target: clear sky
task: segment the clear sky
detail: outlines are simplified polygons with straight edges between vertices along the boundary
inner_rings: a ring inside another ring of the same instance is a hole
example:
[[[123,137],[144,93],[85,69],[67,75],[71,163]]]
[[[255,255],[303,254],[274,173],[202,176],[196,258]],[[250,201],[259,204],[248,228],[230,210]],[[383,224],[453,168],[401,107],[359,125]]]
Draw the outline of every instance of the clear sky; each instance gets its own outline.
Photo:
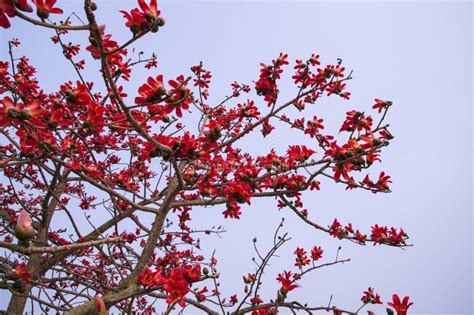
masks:
[[[323,62],[332,63],[341,57],[346,67],[355,71],[349,89],[353,94],[350,102],[325,99],[306,112],[307,117],[322,116],[334,132],[344,118],[344,113],[354,108],[368,110],[375,97],[394,101],[388,120],[396,137],[382,155],[382,168],[392,176],[392,194],[374,194],[363,191],[345,191],[345,187],[323,180],[321,192],[304,194],[306,205],[318,223],[329,224],[335,217],[368,231],[373,224],[401,226],[408,232],[415,246],[406,250],[368,246],[364,247],[334,239],[305,225],[286,211],[277,212],[274,200],[258,201],[244,211],[241,221],[225,221],[226,234],[219,238],[205,238],[202,247],[216,249],[222,275],[222,291],[229,295],[242,289],[242,275],[253,271],[251,238],[257,237],[263,249],[268,247],[281,217],[287,217],[285,228],[293,238],[268,270],[263,297],[273,297],[277,288],[275,277],[277,273],[292,266],[295,246],[323,246],[328,260],[335,255],[338,246],[342,246],[341,256],[353,258],[350,263],[316,271],[302,282],[303,288],[293,291],[290,296],[315,305],[327,303],[331,294],[336,305],[348,308],[358,307],[362,293],[368,286],[375,287],[386,303],[392,292],[410,296],[415,303],[413,313],[471,314],[473,310],[472,235],[472,2],[325,2],[315,1],[295,2],[163,1],[158,3],[167,23],[158,33],[139,43],[136,50],[158,53],[159,68],[151,74],[139,69],[126,90],[133,97],[147,75],[162,73],[167,77],[189,72],[189,67],[201,61],[213,72],[212,102],[229,93],[229,84],[234,80],[249,83],[257,78],[260,62],[268,62],[282,52],[289,53],[290,60],[307,58],[312,53],[319,53]],[[76,78],[60,59],[60,50],[50,44],[51,31],[35,29],[15,20],[12,28],[1,32],[0,60],[5,60],[6,40],[16,36],[23,42],[22,49],[39,69],[39,79],[47,91],[57,90],[60,83]],[[115,39],[123,42],[130,36],[117,9],[135,7],[135,1],[98,1],[98,22],[107,24]],[[292,132],[277,132],[266,138],[255,137],[241,144],[251,152],[264,152],[270,148],[285,150],[290,143],[309,144],[308,140],[299,140]],[[196,209],[193,216],[196,228],[217,224],[222,221],[221,209]],[[80,1],[57,1],[66,12],[81,12]],[[282,86],[281,99],[289,98],[294,91],[289,84]],[[93,80],[98,77],[90,71],[86,79]],[[0,309],[7,302],[0,298]]]

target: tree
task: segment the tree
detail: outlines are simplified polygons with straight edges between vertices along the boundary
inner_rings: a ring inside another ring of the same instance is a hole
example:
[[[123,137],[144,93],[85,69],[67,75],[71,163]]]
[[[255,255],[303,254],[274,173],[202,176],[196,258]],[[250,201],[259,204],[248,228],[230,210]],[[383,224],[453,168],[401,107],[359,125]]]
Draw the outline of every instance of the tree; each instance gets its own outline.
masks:
[[[96,19],[97,5],[90,0],[85,0],[83,16],[74,25],[75,13],[58,24],[49,19],[50,14],[64,14],[54,0],[0,0],[0,26],[8,29],[12,18],[19,18],[37,26],[49,28],[54,32],[53,40],[77,74],[77,80],[64,82],[58,91],[43,92],[27,57],[15,57],[20,43],[16,38],[8,42],[9,61],[0,61],[0,128],[1,209],[1,288],[11,293],[8,314],[23,314],[27,300],[43,312],[66,312],[72,314],[105,314],[112,308],[124,313],[163,311],[167,313],[189,307],[209,314],[226,313],[275,314],[286,311],[331,311],[335,314],[358,313],[368,304],[382,304],[380,296],[370,287],[362,294],[362,307],[354,311],[340,309],[333,305],[313,306],[293,301],[289,292],[300,288],[299,280],[313,270],[350,261],[338,258],[323,262],[324,250],[318,246],[308,249],[296,247],[294,265],[275,276],[279,287],[273,299],[264,301],[259,295],[264,285],[261,280],[270,261],[290,237],[281,230],[283,223],[275,230],[273,247],[264,253],[254,244],[256,269],[243,277],[243,284],[233,296],[224,296],[219,290],[218,257],[200,255],[199,234],[219,234],[224,232],[220,227],[197,230],[189,226],[194,208],[211,207],[222,211],[223,219],[240,219],[242,206],[258,198],[276,198],[279,209],[288,209],[305,224],[339,239],[362,245],[371,243],[395,247],[409,246],[405,230],[375,224],[368,233],[335,219],[330,225],[315,222],[302,200],[302,192],[319,190],[321,176],[352,189],[362,189],[374,193],[389,193],[390,176],[382,172],[374,178],[365,171],[380,161],[380,152],[393,138],[385,119],[392,102],[375,99],[376,119],[358,110],[348,111],[337,136],[324,133],[324,119],[317,117],[288,117],[290,108],[302,112],[324,97],[351,98],[345,84],[352,78],[339,59],[336,64],[321,65],[319,55],[313,54],[306,60],[296,60],[292,77],[297,92],[291,100],[281,100],[279,82],[284,69],[289,65],[288,56],[282,53],[268,64],[261,64],[260,74],[252,86],[234,82],[228,97],[217,103],[208,100],[212,75],[201,63],[190,68],[190,76],[178,75],[174,80],[155,73],[143,81],[135,97],[129,98],[124,91],[135,67],[142,65],[151,70],[157,67],[157,55],[145,59],[128,57],[128,51],[138,39],[156,32],[166,24],[155,1],[138,0],[138,8],[121,12],[132,35],[129,41],[119,44]],[[269,135],[276,128],[293,128],[314,142],[310,147],[296,143],[281,154],[272,151],[254,157],[238,144],[244,137]],[[86,65],[100,70],[104,82],[88,82],[83,73],[88,55],[95,59]],[[407,313],[410,300],[393,295],[390,305],[399,315]],[[88,37],[89,43],[84,52],[80,45],[66,41],[69,32],[78,32]],[[152,302],[157,299],[166,301],[167,309],[157,309]],[[103,216],[99,220],[90,214],[92,209]]]

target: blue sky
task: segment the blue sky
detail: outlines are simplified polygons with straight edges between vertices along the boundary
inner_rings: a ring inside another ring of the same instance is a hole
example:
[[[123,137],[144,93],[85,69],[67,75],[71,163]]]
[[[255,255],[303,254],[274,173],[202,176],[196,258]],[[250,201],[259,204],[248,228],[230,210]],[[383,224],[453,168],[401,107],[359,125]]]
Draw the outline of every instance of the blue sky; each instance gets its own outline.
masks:
[[[229,92],[229,84],[235,80],[248,83],[257,78],[260,62],[268,62],[282,52],[289,53],[290,60],[307,58],[312,53],[319,53],[324,64],[342,58],[346,67],[355,71],[348,88],[352,93],[351,101],[324,99],[306,112],[307,117],[322,116],[334,133],[345,112],[354,108],[369,110],[375,97],[392,100],[394,105],[387,120],[396,138],[382,155],[383,164],[373,168],[386,170],[393,178],[392,193],[375,195],[361,191],[345,191],[345,187],[323,180],[321,192],[304,194],[304,201],[320,223],[329,224],[335,217],[367,230],[375,223],[404,227],[415,246],[406,250],[368,246],[364,247],[340,241],[307,227],[288,212],[277,212],[274,201],[258,201],[244,211],[241,221],[224,221],[227,232],[220,238],[203,239],[203,247],[216,249],[222,275],[222,291],[229,294],[241,291],[241,276],[252,271],[252,238],[257,237],[263,248],[270,245],[273,231],[283,216],[287,219],[285,229],[294,238],[282,251],[269,270],[262,296],[273,296],[278,287],[274,279],[278,272],[291,267],[295,246],[323,246],[328,258],[342,245],[341,256],[353,258],[351,263],[328,268],[314,273],[291,296],[312,304],[327,304],[331,293],[335,304],[349,308],[358,307],[361,294],[369,286],[375,287],[386,302],[391,294],[409,295],[414,300],[413,313],[471,314],[473,310],[472,299],[472,73],[472,2],[351,2],[289,1],[241,2],[169,1],[158,2],[167,25],[157,33],[135,45],[138,51],[157,52],[159,68],[153,73],[137,70],[126,90],[131,97],[148,75],[162,73],[167,77],[189,72],[189,67],[201,61],[214,73],[210,100],[216,102]],[[22,42],[22,50],[38,68],[40,81],[47,91],[56,90],[62,82],[75,79],[72,70],[66,69],[58,48],[50,45],[51,31],[31,27],[14,19],[13,27],[1,33],[1,60],[5,59],[6,40],[17,36]],[[98,1],[98,22],[107,24],[115,39],[123,42],[130,36],[117,9],[135,7],[135,1]],[[253,137],[240,144],[250,152],[262,153],[272,147],[282,150],[294,142],[310,145],[309,141],[285,130],[265,138]],[[197,228],[220,223],[222,209],[195,209],[193,216]],[[81,12],[77,1],[57,1],[66,12]],[[281,99],[290,98],[294,91],[289,80],[283,80]],[[92,69],[86,73],[87,80],[99,80]]]

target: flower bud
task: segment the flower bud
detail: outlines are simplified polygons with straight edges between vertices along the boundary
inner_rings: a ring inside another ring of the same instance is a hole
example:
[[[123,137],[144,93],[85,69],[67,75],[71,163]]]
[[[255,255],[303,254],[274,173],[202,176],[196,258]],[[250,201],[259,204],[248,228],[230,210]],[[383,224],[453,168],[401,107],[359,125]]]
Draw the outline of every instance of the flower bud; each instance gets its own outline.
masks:
[[[50,11],[46,9],[38,8],[36,14],[37,12],[37,16],[44,20],[45,19],[47,19],[49,17]]]
[[[15,236],[19,239],[21,243],[28,243],[31,238],[32,238],[34,234],[34,230],[32,225],[32,221],[30,217],[27,212],[23,209],[21,209],[19,214],[15,230]]]
[[[159,27],[161,27],[165,25],[165,20],[164,18],[160,16],[159,18],[158,16],[156,22]]]
[[[107,315],[108,313],[107,309],[106,308],[105,303],[102,298],[98,295],[97,294],[94,298],[95,312],[96,315]]]
[[[158,25],[154,25],[151,29],[152,34],[153,33],[157,33],[159,29],[159,26]]]
[[[92,11],[96,11],[97,9],[97,4],[95,2],[91,2],[90,7],[90,8]]]
[[[166,123],[170,122],[170,117],[168,115],[164,115],[162,118],[162,121]]]
[[[387,315],[394,315],[394,313],[392,309],[388,308],[386,309]]]

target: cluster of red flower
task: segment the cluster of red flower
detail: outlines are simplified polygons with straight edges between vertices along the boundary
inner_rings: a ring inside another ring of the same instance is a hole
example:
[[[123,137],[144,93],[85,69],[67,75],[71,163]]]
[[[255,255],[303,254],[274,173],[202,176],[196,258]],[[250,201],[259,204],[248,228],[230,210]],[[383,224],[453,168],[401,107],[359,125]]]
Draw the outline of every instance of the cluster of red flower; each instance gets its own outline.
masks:
[[[258,95],[262,95],[269,106],[276,102],[279,91],[276,83],[280,76],[283,71],[281,67],[285,65],[289,64],[287,60],[288,55],[286,54],[280,53],[279,57],[275,60],[272,60],[272,64],[268,65],[261,63],[260,77],[258,81],[255,82],[255,88]]]
[[[398,230],[392,226],[391,228],[378,226],[377,224],[372,227],[371,235],[368,239],[367,235],[363,234],[358,230],[354,230],[351,223],[347,224],[344,228],[341,223],[335,218],[329,229],[332,236],[339,238],[348,238],[363,244],[370,239],[374,244],[386,244],[394,246],[401,246],[405,245],[408,238],[408,236],[403,229]]]
[[[370,304],[368,303],[375,304],[382,304],[382,302],[380,299],[380,295],[376,293],[375,293],[373,288],[369,287],[364,293],[361,299],[361,301],[365,304]]]
[[[186,305],[184,298],[186,294],[190,291],[190,285],[194,282],[201,280],[201,266],[197,264],[193,266],[187,265],[174,268],[170,270],[165,270],[161,268],[158,268],[154,271],[147,267],[141,273],[138,280],[140,284],[147,288],[152,287],[162,287],[164,291],[168,294],[166,301],[169,305],[173,302],[178,301],[179,305],[183,307]]]
[[[126,19],[127,21],[125,25],[129,28],[134,35],[151,28],[151,31],[154,32],[158,31],[158,27],[164,26],[164,20],[160,16],[160,12],[157,8],[157,0],[151,0],[150,4],[148,4],[143,0],[138,0],[141,11],[137,8],[133,9],[129,12],[122,10],[120,11]]]
[[[26,2],[29,0],[0,0],[0,26],[4,28],[8,28],[11,26],[8,17],[13,18],[15,14],[16,9],[26,12],[32,12],[33,8]],[[61,14],[63,13],[62,9],[54,7],[56,0],[32,0],[36,7],[37,11],[37,15],[42,19],[47,19],[50,13],[57,14]]]

